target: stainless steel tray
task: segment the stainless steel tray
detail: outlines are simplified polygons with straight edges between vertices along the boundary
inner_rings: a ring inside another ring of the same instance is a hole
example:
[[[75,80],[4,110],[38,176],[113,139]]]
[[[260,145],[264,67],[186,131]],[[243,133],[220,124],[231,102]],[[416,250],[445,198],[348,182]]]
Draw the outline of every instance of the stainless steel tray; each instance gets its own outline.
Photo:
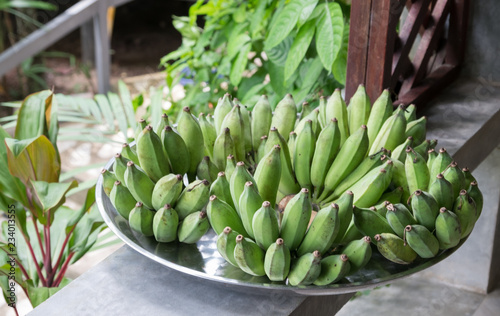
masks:
[[[284,291],[302,295],[334,295],[359,291],[387,284],[425,269],[447,258],[462,245],[465,239],[455,248],[440,252],[437,256],[431,259],[418,259],[410,265],[401,265],[390,262],[383,257],[374,249],[372,258],[366,267],[342,280],[342,282],[326,286],[290,286],[282,282],[272,282],[266,277],[258,277],[252,276],[229,264],[221,257],[216,248],[216,234],[211,230],[196,244],[184,244],[179,242],[159,243],[152,237],[146,237],[130,229],[128,222],[118,214],[102,187],[102,176],[99,176],[96,187],[96,202],[103,219],[112,231],[129,246],[141,254],[169,268],[195,277],[212,281],[217,285],[231,286],[241,290],[247,290]],[[106,164],[105,168],[110,169],[114,161],[114,157]]]

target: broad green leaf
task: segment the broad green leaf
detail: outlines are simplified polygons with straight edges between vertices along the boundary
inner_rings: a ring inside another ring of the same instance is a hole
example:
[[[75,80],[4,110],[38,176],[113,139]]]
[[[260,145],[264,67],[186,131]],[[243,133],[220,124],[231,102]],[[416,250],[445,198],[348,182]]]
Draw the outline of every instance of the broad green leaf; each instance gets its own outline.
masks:
[[[33,307],[36,307],[42,303],[50,297],[49,288],[47,287],[34,287],[30,285],[28,287],[28,295],[31,303]]]
[[[332,25],[333,31],[333,42],[334,46],[333,55],[333,59],[335,60],[341,48],[343,43],[344,33],[344,19],[342,9],[339,4],[335,2],[328,3],[328,5],[331,16]]]
[[[291,34],[279,44],[275,46],[271,49],[270,50],[266,50],[266,52],[268,59],[276,65],[280,66],[284,66],[288,56],[290,48],[292,45],[294,36]]]
[[[150,125],[154,126],[153,127],[157,126],[157,125],[161,118],[161,116],[163,112],[162,104],[163,98],[163,87],[161,86],[156,88],[152,87],[150,89],[150,98],[151,102],[149,106],[150,107],[151,119]]]
[[[79,252],[88,250],[92,246],[88,247],[90,243],[94,243],[97,238],[97,234],[105,227],[103,220],[96,206],[90,207],[90,212],[86,213],[80,220],[73,233],[68,243],[70,251],[75,252]],[[97,231],[96,237],[90,235]]]
[[[230,73],[230,81],[232,85],[237,86],[240,82],[244,71],[245,71],[247,63],[248,63],[248,53],[250,52],[251,48],[251,44],[247,43],[241,50],[238,55],[238,56],[233,64],[233,66]]]
[[[291,47],[286,60],[285,67],[285,73],[284,77],[287,81],[295,71],[304,58],[307,51],[313,38],[315,31],[315,21],[309,21],[300,28],[298,33]]]
[[[252,39],[245,33],[243,33],[238,35],[235,39],[228,43],[227,50],[227,56],[231,59],[235,57],[244,45],[250,41]]]
[[[268,70],[270,78],[270,81],[271,85],[277,96],[283,98],[283,96],[287,93],[285,85],[284,74],[284,67],[282,66],[275,65],[274,63],[270,62],[268,64]]]
[[[313,90],[314,86],[318,84],[317,78],[319,77],[324,68],[320,59],[317,56],[310,64],[305,75],[302,79],[302,83],[299,89],[293,92],[292,94],[297,103],[299,104],[305,101],[309,93]]]
[[[70,219],[68,223],[69,228],[70,227],[76,225],[86,213],[90,213],[91,209],[95,202],[95,191],[96,189],[94,185],[93,187],[88,190],[87,193],[84,203],[78,212],[74,213],[72,217]]]
[[[263,67],[261,67],[258,71],[251,76],[242,78],[242,79],[238,87],[237,95],[234,97],[237,97],[242,103],[247,104],[242,100],[246,98],[245,97],[254,86],[258,85],[263,83],[266,77],[267,73]],[[247,105],[253,107],[253,104],[249,104]],[[260,99],[260,94],[259,97]]]
[[[233,18],[236,23],[243,23],[246,19],[247,14],[246,13],[246,2],[242,2],[237,9],[233,14]]]
[[[8,168],[5,167],[8,165],[7,153],[7,149],[5,143],[5,139],[11,137],[0,125],[0,165],[3,166],[0,170],[0,193],[16,201],[18,201],[24,205],[28,205],[29,203],[26,196],[26,189],[25,185],[21,181],[21,180],[11,175]]]
[[[57,182],[53,183],[49,183],[44,181],[31,181],[33,188],[34,194],[38,199],[44,211],[45,212],[54,211],[65,202],[65,195],[69,190],[78,186],[76,179],[71,182],[65,182],[61,183]]]
[[[304,0],[304,6],[301,12],[297,23],[299,28],[303,25],[304,25],[311,15],[316,7],[319,0]]]
[[[119,80],[118,83],[118,88],[120,96],[124,109],[128,124],[132,129],[133,130],[135,130],[136,126],[136,121],[135,117],[134,108],[131,97],[130,92],[126,84],[121,80]]]
[[[277,17],[271,28],[265,41],[265,51],[269,50],[280,43],[285,39],[295,26],[297,22],[304,5],[302,0],[291,0],[289,3],[285,4],[283,10],[279,12]]]
[[[112,109],[107,97],[106,96],[101,94],[97,94],[94,98],[101,110],[105,119],[110,130],[115,130],[114,116],[113,113]]]
[[[44,90],[30,95],[25,98],[19,111],[18,116],[18,120],[15,133],[15,138],[20,140],[24,139],[33,138],[42,135],[48,136],[48,121],[50,118],[50,114],[46,119],[46,110],[49,103],[45,102],[50,98],[51,101],[52,92],[48,90]]]
[[[330,70],[333,64],[335,58],[334,53],[333,32],[333,28],[330,13],[328,6],[325,6],[326,10],[321,17],[318,25],[316,39],[316,49],[319,56],[324,66],[328,70]]]
[[[128,128],[127,119],[120,99],[117,94],[110,92],[108,92],[108,98],[115,117],[118,123],[118,125],[124,137],[125,142],[127,140]]]
[[[339,52],[334,62],[332,70],[334,77],[337,81],[343,85],[345,85],[346,81],[347,69],[347,55],[349,35],[349,25],[347,24],[344,28],[342,44]]]
[[[5,301],[7,305],[12,304],[16,304],[17,300],[17,296],[15,295],[11,296],[10,294],[12,290],[11,285],[12,280],[9,280],[9,279],[8,275],[6,275],[0,272],[0,288],[2,289],[2,293]]]
[[[265,14],[267,2],[266,0],[261,0],[263,1],[259,1],[259,3],[256,9],[252,15],[251,13],[251,20],[250,25],[251,35],[254,39],[263,28],[263,22]]]

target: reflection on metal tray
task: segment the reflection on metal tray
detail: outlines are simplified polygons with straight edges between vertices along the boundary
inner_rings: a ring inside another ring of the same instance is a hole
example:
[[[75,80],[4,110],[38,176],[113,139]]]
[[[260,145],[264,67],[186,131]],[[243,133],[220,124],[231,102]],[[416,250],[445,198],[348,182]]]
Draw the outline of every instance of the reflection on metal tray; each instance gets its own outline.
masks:
[[[257,277],[247,274],[241,270],[227,263],[219,254],[216,247],[216,234],[212,229],[195,244],[186,244],[175,241],[170,243],[159,243],[152,237],[146,237],[130,229],[127,221],[118,214],[108,197],[104,193],[102,186],[102,176],[97,180],[96,193],[96,199],[99,210],[104,220],[113,232],[129,246],[143,255],[167,267],[189,275],[221,283],[227,286],[245,287],[251,289],[282,291],[292,292],[303,295],[333,295],[354,292],[386,284],[415,273],[427,268],[441,261],[446,258],[459,248],[465,239],[455,248],[440,252],[437,256],[431,259],[418,259],[410,265],[403,265],[392,263],[381,256],[378,251],[374,251],[371,259],[367,266],[338,283],[325,286],[290,286],[283,282],[272,282],[266,277]],[[114,159],[107,163],[105,168],[111,169]]]

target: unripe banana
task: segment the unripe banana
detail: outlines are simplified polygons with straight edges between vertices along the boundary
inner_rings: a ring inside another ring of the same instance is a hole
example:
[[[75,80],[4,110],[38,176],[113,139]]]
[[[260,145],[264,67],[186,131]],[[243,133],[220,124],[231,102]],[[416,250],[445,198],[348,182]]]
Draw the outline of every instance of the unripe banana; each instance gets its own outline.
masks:
[[[467,167],[463,167],[465,168],[462,168],[462,172],[463,172],[465,180],[465,183],[469,185],[469,188],[466,189],[468,190],[470,189],[470,185],[472,182],[476,182],[477,184],[477,181],[470,171]]]
[[[170,242],[176,240],[177,236],[177,230],[179,222],[178,214],[172,207],[170,204],[165,204],[164,206],[158,209],[153,218],[153,232],[155,239],[159,242]]]
[[[420,257],[425,258],[431,258],[436,256],[439,250],[439,242],[433,234],[425,227],[421,225],[409,225],[405,227],[405,239],[410,246]]]
[[[341,148],[349,136],[357,130],[358,130],[359,126],[353,130],[349,130],[349,121],[347,108],[346,104],[342,98],[340,89],[336,89],[333,93],[326,104],[325,113],[325,123],[327,123],[335,117],[338,121],[338,125],[340,133],[340,146]]]
[[[323,188],[325,178],[329,168],[337,155],[340,148],[341,136],[337,119],[333,118],[329,122],[321,132],[318,137],[315,147],[314,154],[312,159],[310,175],[312,185],[314,186],[315,194],[318,195]]]
[[[405,171],[410,192],[414,192],[419,189],[426,191],[428,190],[430,173],[429,172],[426,162],[422,156],[416,152],[411,148],[406,149],[407,156],[405,162]]]
[[[132,161],[136,164],[140,165],[140,163],[136,152],[133,150],[131,148],[128,143],[124,143],[122,146],[122,148],[121,155],[125,158]]]
[[[178,235],[179,241],[184,243],[191,244],[198,242],[201,238],[208,230],[211,227],[207,218],[207,213],[204,211],[199,211],[190,214],[179,224]]]
[[[197,169],[197,175],[198,179],[205,179],[209,181],[209,182],[213,182],[217,178],[218,170],[217,166],[211,161],[209,156],[204,156],[202,160],[200,162]]]
[[[225,170],[226,165],[227,161],[227,156],[235,154],[235,145],[231,135],[230,129],[226,127],[222,131],[217,138],[214,145],[213,156],[215,165],[217,166],[219,170]]]
[[[113,171],[115,176],[117,180],[125,184],[126,184],[124,177],[125,172],[127,168],[127,164],[129,160],[124,157],[119,153],[118,153],[113,157],[115,157],[113,165]]]
[[[264,265],[264,269],[268,278],[272,281],[284,281],[287,277],[289,273],[290,269],[291,257],[289,250],[284,243],[283,239],[279,238],[275,242],[268,247],[265,254]]]
[[[240,233],[233,231],[229,226],[224,228],[224,230],[218,235],[217,242],[217,247],[218,251],[225,260],[234,266],[238,267],[237,263],[234,257],[234,249],[236,245],[236,238]]]
[[[261,208],[256,211],[253,217],[252,224],[255,242],[263,249],[266,250],[279,236],[279,226],[277,214],[268,201],[264,201]]]
[[[370,208],[379,214],[384,217],[386,217],[387,211],[386,207],[390,204],[392,203],[388,201],[382,201],[382,199],[380,199],[378,203],[377,201],[377,204],[371,207]],[[394,202],[397,203],[399,202]]]
[[[454,160],[446,169],[443,173],[444,178],[449,181],[452,185],[454,198],[457,198],[461,190],[466,189],[469,185],[469,184],[465,182],[465,177],[462,172],[458,165]]]
[[[251,124],[250,113],[247,107],[240,102],[236,99],[235,98],[235,103],[240,106],[240,110],[242,123],[242,127],[244,143],[244,149],[246,154],[252,152],[252,145]]]
[[[452,209],[455,200],[454,196],[453,187],[449,181],[444,178],[443,174],[439,173],[435,180],[430,184],[429,189],[429,194],[433,196],[437,203],[439,207],[444,207],[449,210]]]
[[[237,212],[239,215],[239,203],[240,197],[244,189],[246,181],[251,181],[255,185],[257,185],[252,175],[248,171],[245,166],[245,162],[238,162],[230,180],[230,190],[234,205]]]
[[[218,236],[223,231],[225,227],[230,227],[235,231],[239,232],[239,233],[248,237],[248,234],[244,228],[243,224],[240,218],[234,209],[228,204],[222,200],[218,199],[216,195],[211,195],[207,207],[207,213],[210,224]]]
[[[144,206],[142,202],[137,202],[134,208],[130,211],[128,221],[129,219],[129,224],[130,228],[138,232],[147,237],[154,235],[153,228],[153,220],[155,212],[151,210]]]
[[[347,191],[343,194],[342,194],[338,200],[336,200],[336,204],[339,206],[338,215],[339,226],[337,235],[334,240],[333,244],[339,244],[342,240],[346,233],[352,220],[353,214],[353,199],[354,197],[352,191]]]
[[[271,128],[272,114],[272,110],[270,104],[266,95],[262,95],[259,100],[255,105],[252,111],[251,132],[253,147],[254,152],[257,152],[259,147],[261,143],[261,138],[268,135],[269,129]]]
[[[369,117],[370,116],[371,104],[370,100],[366,92],[364,85],[359,85],[357,90],[351,98],[347,109],[349,121],[349,130],[354,131],[358,129],[362,125],[366,125]]]
[[[277,105],[275,109],[274,114],[272,117],[271,126],[276,127],[285,140],[287,142],[289,134],[294,129],[295,123],[297,116],[297,108],[295,103],[291,94],[287,94]]]
[[[416,108],[415,104],[411,104],[407,106],[406,105],[404,113],[405,111],[405,117],[408,123],[412,121],[416,120],[416,112],[417,108]]]
[[[260,144],[257,150],[255,158],[256,158],[256,163],[259,163],[261,159],[265,156],[266,152],[265,149],[268,136],[267,135],[263,135],[260,140]]]
[[[370,149],[378,133],[386,120],[392,115],[393,109],[393,103],[391,99],[390,93],[388,89],[385,89],[373,104],[367,123],[366,122],[368,132],[369,144]]]
[[[350,272],[351,266],[348,256],[344,254],[338,255],[332,255],[322,259],[321,262],[321,271],[319,277],[312,283],[318,286],[322,286],[338,282],[340,280]]]
[[[405,137],[413,136],[415,144],[419,144],[423,142],[425,139],[426,135],[426,131],[427,117],[423,116],[420,118],[412,121],[407,124],[405,132]]]
[[[174,205],[181,193],[183,188],[183,178],[181,174],[176,175],[172,174],[168,174],[160,179],[155,185],[152,194],[152,200],[153,208],[157,210],[161,208],[167,204]]]
[[[207,180],[196,180],[187,185],[181,193],[175,205],[175,208],[179,216],[179,220],[183,220],[190,214],[196,212],[201,211],[206,204],[209,196],[210,184]]]
[[[395,186],[399,186],[403,189],[403,193],[401,199],[405,202],[407,201],[411,194],[409,189],[408,182],[405,169],[405,164],[401,162],[398,160],[393,160],[393,176],[392,181]]]
[[[404,236],[405,227],[409,225],[414,225],[418,223],[410,211],[401,203],[396,204],[388,204],[386,207],[387,211],[385,216],[387,221],[394,231],[399,237],[403,238]]]
[[[130,192],[135,199],[135,200],[143,203],[146,208],[154,209],[152,202],[152,194],[154,189],[155,183],[140,169],[131,161],[127,162],[127,168],[124,174],[125,183]]]
[[[109,196],[111,202],[119,214],[126,219],[128,219],[130,211],[133,209],[137,202],[129,191],[121,182],[117,180],[114,184],[113,188]]]
[[[396,147],[391,153],[391,159],[396,160],[398,160],[404,163],[406,158],[406,150],[408,147],[412,147],[413,143],[413,137],[409,136],[404,142]]]
[[[232,207],[234,208],[234,204],[231,196],[229,182],[224,172],[220,171],[217,178],[214,182],[212,182],[210,189],[210,196],[215,195],[220,199],[227,203]]]
[[[185,142],[179,134],[173,130],[171,126],[166,126],[161,132],[160,136],[165,152],[170,153],[169,158],[170,165],[173,173],[180,174],[185,174],[189,170],[190,164],[190,158],[188,149]]]
[[[437,144],[437,140],[424,140],[423,142],[415,147],[414,146],[414,150],[418,153],[427,161],[428,159],[428,152],[434,144]]]
[[[339,211],[339,206],[333,203],[332,204],[318,211],[304,237],[304,238],[297,251],[297,255],[300,256],[312,251],[317,250],[322,254],[329,250],[338,234],[339,230],[339,219],[338,215]]]
[[[318,120],[319,113],[319,109],[315,109],[305,117],[299,121],[297,125],[294,130],[296,132],[297,136],[298,137],[301,133],[306,125],[307,121],[311,120],[311,127],[315,137],[318,135],[321,130]]]
[[[471,232],[475,224],[477,217],[476,206],[474,201],[469,195],[466,190],[461,190],[459,195],[456,200],[453,207],[453,212],[457,215],[460,222],[461,232],[461,238],[468,236]]]
[[[171,125],[169,121],[168,115],[165,113],[163,113],[160,118],[160,119],[154,129],[155,133],[158,135],[160,135],[162,131],[166,126],[170,126]]]
[[[421,190],[416,190],[411,197],[411,207],[413,211],[413,214],[418,223],[426,227],[429,231],[433,231],[435,228],[435,220],[439,213],[439,206],[434,198],[428,193]]]
[[[207,122],[211,124],[211,125],[215,127],[215,124],[214,119],[212,114],[208,113],[206,116]],[[217,135],[217,130],[216,133]]]
[[[281,223],[281,236],[290,250],[295,250],[299,246],[303,239],[312,213],[312,207],[309,195],[309,189],[304,188],[291,199],[286,206],[283,215]]]
[[[388,192],[385,192],[377,202],[377,205],[386,201],[393,204],[399,203],[402,201],[403,189],[400,185],[393,190]]]
[[[437,157],[438,155],[435,149],[431,149],[429,150],[428,151],[427,166],[428,166],[430,174],[431,174],[431,169],[432,165]],[[431,182],[432,182],[433,178],[430,178]]]
[[[281,148],[279,145],[275,145],[272,150],[267,153],[260,161],[258,165],[254,174],[254,178],[260,195],[264,201],[269,201],[274,206],[277,202],[277,193],[280,181],[281,175],[281,153],[280,155]]]
[[[322,129],[328,124],[329,120],[327,122],[326,117],[326,100],[324,96],[320,96],[319,101],[318,110],[319,108],[319,115],[318,120]]]
[[[319,251],[315,251],[312,253],[307,253],[301,256],[292,264],[291,269],[288,276],[288,284],[293,286],[304,285],[310,285],[317,279],[320,274],[321,270],[321,255]]]
[[[399,237],[391,233],[383,233],[375,236],[375,239],[377,243],[377,248],[382,256],[391,261],[400,264],[409,264],[413,262],[417,257],[417,253]]]
[[[233,108],[233,104],[231,100],[231,97],[227,92],[223,97],[219,99],[216,107],[214,111],[214,125],[216,130],[216,134],[219,135],[222,129],[221,127],[223,121],[226,116],[231,110]]]
[[[152,127],[149,124],[141,133],[141,135],[136,144],[138,157],[141,167],[150,178],[155,182],[156,182],[162,177],[170,172],[169,160],[165,154],[160,137],[154,132]]]
[[[252,222],[255,214],[261,207],[264,201],[260,195],[255,185],[250,181],[246,181],[244,188],[239,200],[240,212],[239,214],[243,225],[246,231],[250,237],[255,239],[254,236],[254,232]]]
[[[476,215],[477,213],[476,222],[479,217],[482,211],[484,202],[483,194],[482,193],[478,187],[477,181],[473,180],[470,184],[468,191],[469,196],[473,199],[476,205]]]
[[[213,159],[214,144],[217,137],[216,131],[214,126],[208,122],[208,121],[202,112],[198,117],[198,121],[203,135],[204,145],[206,155],[210,156]]]
[[[234,171],[236,167],[236,161],[234,155],[231,154],[226,157],[226,167],[224,171],[226,175],[226,179],[227,178],[229,182],[231,178]]]
[[[138,120],[138,123],[134,133],[135,133],[134,137],[136,141],[137,142],[140,135],[143,130],[147,125],[147,123],[145,119],[142,118]]]
[[[301,120],[308,116],[314,109],[314,107],[310,104],[307,102],[303,102],[301,106],[300,116],[299,114],[300,120]],[[318,115],[319,113],[319,108],[318,110]]]
[[[404,142],[407,137],[405,136],[406,124],[406,120],[404,116],[404,110],[403,106],[399,106],[395,113],[386,120],[380,129],[371,147],[370,146],[369,154],[371,155],[380,150],[382,147],[388,150],[392,151],[399,145]]]
[[[105,193],[109,198],[110,193],[113,188],[115,181],[117,181],[115,174],[106,169],[103,168],[101,172],[102,178],[102,186]]]
[[[359,239],[363,237],[363,234],[359,231],[354,223],[354,216],[349,224],[349,226],[346,231],[346,232],[339,242],[336,244],[343,245],[347,244],[352,241]]]
[[[265,252],[255,243],[249,239],[247,239],[242,235],[238,235],[236,238],[236,245],[234,251],[234,257],[236,262],[240,269],[249,274],[257,276],[264,276],[265,274],[264,264]]]
[[[295,131],[291,131],[289,135],[288,141],[287,143],[290,155],[292,166],[294,163],[294,159],[296,144],[297,134]]]
[[[440,249],[447,249],[455,247],[460,242],[461,236],[461,227],[460,222],[457,215],[443,207],[440,209],[440,213],[436,219],[435,229],[435,233],[438,240]]]
[[[430,179],[434,180],[439,173],[443,173],[445,170],[453,160],[445,148],[440,148],[437,156],[432,164],[429,168]]]
[[[298,182],[301,187],[307,188],[312,191],[312,186],[310,177],[312,160],[313,158],[316,140],[315,135],[312,128],[312,120],[307,120],[303,130],[300,134],[298,134],[294,155],[294,159],[293,163],[295,175]]]
[[[204,153],[204,143],[203,134],[197,120],[191,113],[189,107],[184,107],[182,112],[180,112],[178,122],[177,131],[184,141],[189,153],[189,163],[188,176],[191,181],[195,179],[197,169],[198,165],[202,158]]]
[[[354,240],[348,243],[345,248],[342,249],[342,253],[344,253],[348,257],[350,264],[351,268],[349,272],[350,274],[354,273],[364,267],[368,263],[371,258],[372,254],[371,243],[371,239],[369,236],[365,236],[360,239]]]
[[[354,206],[353,213],[354,223],[356,227],[364,236],[368,236],[373,239],[377,234],[386,233],[393,233],[393,229],[388,223],[386,219],[375,211],[370,209],[365,208],[361,208]]]

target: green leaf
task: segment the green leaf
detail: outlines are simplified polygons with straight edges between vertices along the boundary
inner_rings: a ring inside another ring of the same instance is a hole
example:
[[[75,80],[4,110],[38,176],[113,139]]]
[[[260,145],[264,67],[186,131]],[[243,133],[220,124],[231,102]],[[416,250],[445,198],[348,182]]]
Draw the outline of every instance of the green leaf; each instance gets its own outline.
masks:
[[[26,189],[25,185],[21,181],[21,180],[11,175],[11,174],[6,166],[8,165],[7,153],[7,149],[5,143],[5,139],[11,137],[0,125],[0,165],[3,166],[0,170],[0,193],[16,201],[18,201],[24,205],[28,205],[29,203],[26,196]]]
[[[230,73],[230,81],[232,85],[237,86],[240,82],[242,78],[243,72],[245,71],[247,63],[248,63],[248,53],[250,52],[251,48],[251,44],[247,43],[241,50],[238,55],[238,56],[233,64],[233,66]]]
[[[48,136],[48,120],[50,120],[50,111],[46,120],[46,116],[47,106],[50,104],[52,93],[49,89],[29,95],[25,98],[18,113],[18,121],[15,133],[15,138],[20,140],[24,139],[33,138],[42,135]],[[45,102],[49,99],[49,103]]]
[[[255,11],[251,16],[251,23],[249,28],[252,32],[251,35],[254,39],[263,28],[263,23],[266,10],[267,0],[263,0],[259,2],[258,6]]]
[[[348,49],[349,31],[349,23],[344,28],[342,44],[339,52],[334,62],[332,70],[334,77],[337,81],[343,85],[345,85],[346,81],[347,69],[347,53]]]
[[[108,92],[108,98],[115,117],[118,123],[118,125],[124,137],[125,142],[128,138],[127,133],[128,135],[128,129],[127,118],[125,114],[125,112],[120,99],[117,94],[110,92]]]
[[[245,33],[241,34],[239,34],[235,39],[228,43],[227,50],[227,56],[231,59],[235,57],[244,45],[250,41],[252,39]]]
[[[33,0],[29,1],[25,0],[11,0],[9,1],[2,1],[2,3],[0,3],[0,9],[4,9],[9,7],[14,8],[38,9],[45,10],[57,10],[57,6],[51,3],[49,3],[45,1],[37,1]]]
[[[33,307],[36,307],[42,303],[50,297],[49,287],[34,287],[30,285],[28,287],[28,296]]]
[[[301,12],[297,23],[299,28],[303,25],[304,25],[311,15],[316,7],[319,0],[305,0],[304,2],[303,0],[304,6]]]
[[[95,186],[92,186],[87,192],[87,194],[84,203],[78,212],[74,213],[68,223],[68,227],[71,227],[77,224],[86,213],[90,213],[91,209],[95,202],[95,190],[96,190]]]
[[[312,20],[303,25],[300,29],[291,47],[286,60],[285,67],[285,74],[284,76],[285,80],[289,79],[294,72],[302,61],[309,47],[315,32],[315,21]]]
[[[118,88],[120,96],[128,123],[128,125],[133,129],[131,130],[135,130],[136,126],[136,121],[134,112],[134,108],[132,100],[129,89],[128,90],[127,86],[124,81],[120,80],[118,82]]]
[[[324,69],[321,60],[317,56],[310,64],[305,75],[302,79],[302,83],[299,90],[292,93],[293,96],[297,103],[298,104],[302,103],[307,97],[307,96],[313,88],[314,86],[318,84],[318,78],[323,70]]]
[[[333,59],[335,60],[341,48],[343,42],[344,34],[344,19],[342,9],[339,4],[335,2],[328,3],[328,5],[331,16],[333,32],[333,42],[334,46],[333,55]]]
[[[282,66],[275,65],[274,63],[270,62],[268,64],[268,70],[270,78],[270,81],[271,85],[277,96],[282,98],[287,92],[286,90],[284,76],[284,67]]]
[[[282,41],[279,45],[277,45],[271,49],[266,51],[266,52],[268,59],[276,65],[280,66],[284,66],[288,56],[291,45],[292,47],[294,37],[291,33],[287,38]]]
[[[289,3],[285,4],[283,10],[279,12],[277,17],[271,28],[265,41],[265,51],[269,50],[280,43],[285,39],[295,26],[297,22],[301,12],[304,6],[303,0],[291,0]]]
[[[74,231],[68,243],[70,251],[75,252],[75,258],[72,262],[77,261],[83,254],[83,253],[87,252],[97,239],[97,236],[106,226],[96,206],[95,205],[89,209],[91,210],[83,216],[80,220]]]
[[[157,88],[151,87],[150,90],[150,98],[151,102],[149,108],[150,106],[151,120],[150,125],[154,126],[153,127],[157,126],[157,125],[161,118],[161,116],[163,112],[162,106],[163,94],[163,87],[161,86]]]
[[[78,184],[75,180],[67,183],[50,183],[43,181],[31,181],[33,188],[33,192],[37,199],[44,213],[42,216],[38,216],[38,220],[43,224],[45,224],[47,219],[46,217],[46,213],[50,212],[50,222],[52,222],[54,215],[55,211],[65,202],[65,195],[69,190],[78,186]]]
[[[233,14],[233,18],[236,23],[243,23],[246,19],[246,3],[244,2],[242,3],[241,3],[237,9]]]
[[[333,64],[335,58],[333,55],[334,51],[333,34],[333,28],[330,13],[327,5],[326,10],[322,16],[319,22],[316,39],[316,49],[319,56],[324,66],[328,70],[330,70]]]
[[[113,112],[111,108],[111,106],[106,96],[101,94],[97,94],[94,98],[101,110],[105,119],[110,130],[115,130],[115,126]]]
[[[87,190],[94,186],[95,186],[97,180],[96,178],[94,179],[90,179],[83,182],[79,183],[78,187],[71,189],[66,195],[66,197],[70,197],[70,196],[79,192]]]

